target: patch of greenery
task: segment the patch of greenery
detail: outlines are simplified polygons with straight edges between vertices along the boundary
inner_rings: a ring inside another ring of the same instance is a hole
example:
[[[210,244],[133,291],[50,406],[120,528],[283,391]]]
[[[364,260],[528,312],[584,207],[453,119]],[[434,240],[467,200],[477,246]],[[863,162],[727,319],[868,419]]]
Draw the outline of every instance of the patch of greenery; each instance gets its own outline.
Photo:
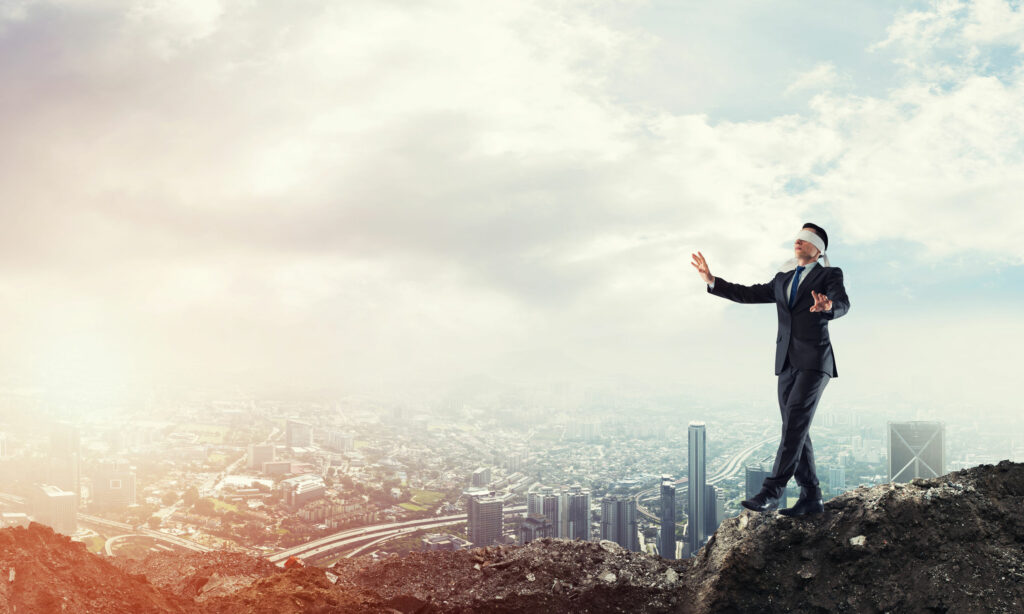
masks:
[[[106,538],[98,535],[93,535],[82,541],[86,546],[87,550],[93,553],[99,553],[103,552],[106,541]]]
[[[212,498],[207,499],[212,502],[215,511],[237,512],[238,508],[236,505],[220,500]]]
[[[444,499],[444,493],[435,491],[413,489],[411,492],[411,501],[416,504],[427,506],[431,506],[435,505]]]

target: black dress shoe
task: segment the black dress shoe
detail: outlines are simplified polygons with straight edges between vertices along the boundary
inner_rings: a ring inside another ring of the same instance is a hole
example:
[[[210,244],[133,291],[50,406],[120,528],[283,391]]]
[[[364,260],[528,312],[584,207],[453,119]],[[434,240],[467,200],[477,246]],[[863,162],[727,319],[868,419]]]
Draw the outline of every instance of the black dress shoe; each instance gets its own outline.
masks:
[[[807,499],[801,498],[790,508],[782,509],[778,510],[781,515],[793,517],[798,516],[810,515],[823,513],[824,509],[822,499],[818,498],[812,499]]]
[[[741,505],[746,508],[755,512],[764,513],[776,510],[780,502],[781,497],[772,497],[761,491],[748,500],[741,501]]]

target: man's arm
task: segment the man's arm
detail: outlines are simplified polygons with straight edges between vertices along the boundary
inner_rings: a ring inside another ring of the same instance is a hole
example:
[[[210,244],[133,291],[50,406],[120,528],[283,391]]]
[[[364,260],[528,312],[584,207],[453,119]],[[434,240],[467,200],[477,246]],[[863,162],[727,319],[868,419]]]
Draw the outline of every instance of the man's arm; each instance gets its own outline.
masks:
[[[740,303],[774,303],[774,279],[770,282],[748,286],[732,283],[717,277],[708,286],[707,292]]]
[[[844,315],[849,311],[850,303],[843,282],[843,274],[841,269],[837,267],[830,267],[830,274],[826,286],[825,295],[832,301],[832,310],[823,312],[830,321]]]

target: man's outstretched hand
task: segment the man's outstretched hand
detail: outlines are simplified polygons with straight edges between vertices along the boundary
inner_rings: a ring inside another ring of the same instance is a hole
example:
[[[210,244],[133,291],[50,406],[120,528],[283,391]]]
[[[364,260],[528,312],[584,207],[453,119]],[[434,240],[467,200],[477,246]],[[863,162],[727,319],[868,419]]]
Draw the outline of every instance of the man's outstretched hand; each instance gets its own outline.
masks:
[[[831,311],[833,306],[831,300],[827,298],[824,294],[818,293],[812,290],[811,292],[815,302],[810,309],[811,312]]]
[[[699,251],[695,254],[691,254],[693,257],[693,262],[690,264],[695,267],[703,280],[708,284],[714,283],[715,278],[710,272],[706,261],[702,254]]]

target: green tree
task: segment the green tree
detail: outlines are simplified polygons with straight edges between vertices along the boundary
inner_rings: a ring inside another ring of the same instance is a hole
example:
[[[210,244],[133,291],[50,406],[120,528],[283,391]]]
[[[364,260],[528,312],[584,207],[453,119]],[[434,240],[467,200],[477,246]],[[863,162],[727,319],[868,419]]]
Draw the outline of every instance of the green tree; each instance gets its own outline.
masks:
[[[198,514],[208,516],[216,516],[214,503],[209,499],[200,499],[193,507],[193,511]]]

